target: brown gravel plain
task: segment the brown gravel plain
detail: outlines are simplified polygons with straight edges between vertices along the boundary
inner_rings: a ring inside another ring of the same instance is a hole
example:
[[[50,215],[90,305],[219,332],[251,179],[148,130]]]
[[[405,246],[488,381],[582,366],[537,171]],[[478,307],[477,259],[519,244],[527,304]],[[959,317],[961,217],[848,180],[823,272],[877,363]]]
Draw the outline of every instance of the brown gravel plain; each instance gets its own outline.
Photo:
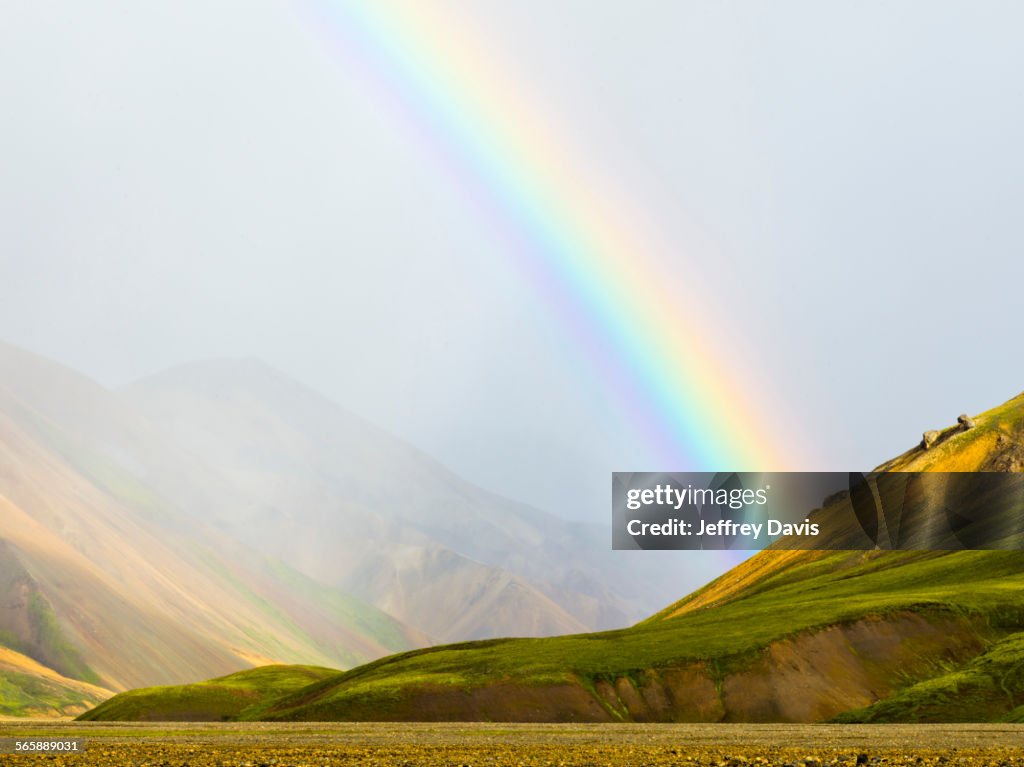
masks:
[[[86,751],[77,755],[0,755],[0,765],[95,765],[99,767],[294,767],[319,765],[425,767],[531,767],[608,766],[755,767],[786,765],[793,767],[836,767],[916,765],[1024,767],[1024,725],[748,725],[742,724],[654,725],[560,725],[393,723],[216,724],[0,722],[0,738],[85,738]]]

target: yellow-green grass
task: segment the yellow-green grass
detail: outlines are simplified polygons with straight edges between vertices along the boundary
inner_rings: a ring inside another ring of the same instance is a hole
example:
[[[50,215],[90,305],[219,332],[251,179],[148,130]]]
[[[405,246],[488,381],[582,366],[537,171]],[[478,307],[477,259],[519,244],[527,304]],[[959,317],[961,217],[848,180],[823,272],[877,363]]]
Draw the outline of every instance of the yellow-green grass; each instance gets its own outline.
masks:
[[[88,691],[85,686],[75,686],[37,675],[9,670],[0,670],[0,717],[54,717],[74,715],[95,705],[102,700],[102,696]]]
[[[313,666],[289,665],[271,665],[243,671],[202,682],[192,684],[143,688],[119,694],[79,717],[82,721],[117,720],[158,721],[182,720],[189,721],[226,721],[241,718],[247,710],[275,697],[338,674],[336,670]]]

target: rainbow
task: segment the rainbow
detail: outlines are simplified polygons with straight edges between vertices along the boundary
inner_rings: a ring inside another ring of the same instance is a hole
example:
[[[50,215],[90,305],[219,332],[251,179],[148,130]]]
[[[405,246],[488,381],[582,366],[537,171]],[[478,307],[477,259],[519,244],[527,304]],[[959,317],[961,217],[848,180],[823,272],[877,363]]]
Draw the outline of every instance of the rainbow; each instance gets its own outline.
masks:
[[[313,23],[350,65],[359,66],[415,133],[426,134],[473,191],[476,201],[511,243],[529,277],[571,329],[602,377],[614,387],[632,423],[641,428],[663,466],[642,467],[648,470],[777,470],[791,468],[763,414],[774,406],[761,397],[757,408],[748,393],[765,387],[730,369],[725,355],[714,355],[702,330],[711,315],[705,307],[684,306],[660,286],[649,239],[623,215],[622,205],[611,205],[579,170],[592,164],[576,163],[519,85],[466,27],[466,20],[447,15],[439,3],[345,0],[308,0]]]

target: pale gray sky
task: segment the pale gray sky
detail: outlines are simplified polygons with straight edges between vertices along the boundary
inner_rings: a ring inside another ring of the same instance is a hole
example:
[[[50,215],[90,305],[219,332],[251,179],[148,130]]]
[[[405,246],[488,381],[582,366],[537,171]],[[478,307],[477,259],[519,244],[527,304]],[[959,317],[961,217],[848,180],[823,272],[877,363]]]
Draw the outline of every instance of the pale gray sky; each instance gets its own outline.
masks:
[[[416,444],[485,487],[576,518],[606,521],[611,470],[656,468],[648,448],[516,263],[501,236],[479,218],[464,189],[311,27],[305,5],[267,0],[191,2],[6,2],[0,30],[0,336],[115,385],[178,363],[211,356],[258,356]],[[1024,388],[1020,349],[1024,179],[1023,6],[1015,2],[720,3],[473,0],[443,4],[480,31],[482,43],[528,84],[535,102],[624,197],[636,201],[665,240],[708,275],[706,285],[747,343],[751,380],[770,380],[796,414],[791,428],[809,433],[817,470],[868,468],[913,444],[923,430],[1002,402]]]

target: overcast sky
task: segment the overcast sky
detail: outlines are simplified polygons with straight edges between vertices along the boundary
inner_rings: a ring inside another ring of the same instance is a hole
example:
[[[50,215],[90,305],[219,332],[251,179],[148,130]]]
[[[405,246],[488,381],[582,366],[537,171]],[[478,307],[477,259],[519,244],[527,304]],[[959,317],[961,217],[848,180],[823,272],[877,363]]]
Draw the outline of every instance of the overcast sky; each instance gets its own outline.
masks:
[[[485,487],[571,517],[606,522],[610,471],[675,468],[651,465],[652,452],[516,262],[506,240],[479,216],[466,189],[313,27],[306,4],[263,0],[147,2],[3,0],[0,29],[0,336],[115,386],[180,362],[219,356],[258,356],[410,441]],[[677,288],[710,294],[750,352],[749,379],[782,392],[793,430],[814,447],[806,469],[867,469],[914,444],[921,432],[1005,401],[1024,387],[1021,333],[1024,174],[1023,5],[1013,2],[724,3],[467,0],[440,4],[527,85],[533,105],[624,198],[633,201],[667,244],[705,277]]]

